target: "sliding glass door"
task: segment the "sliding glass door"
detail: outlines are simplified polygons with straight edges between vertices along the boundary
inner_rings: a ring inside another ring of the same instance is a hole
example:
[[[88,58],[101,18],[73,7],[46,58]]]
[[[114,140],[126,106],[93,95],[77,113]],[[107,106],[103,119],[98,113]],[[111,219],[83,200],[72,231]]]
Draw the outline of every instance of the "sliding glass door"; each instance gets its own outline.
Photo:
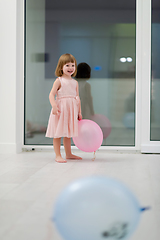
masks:
[[[62,53],[70,53],[74,55],[78,64],[85,61],[91,68],[91,77],[85,81],[79,81],[79,87],[82,106],[82,114],[84,119],[91,119],[97,122],[102,129],[104,138],[102,146],[135,146],[135,93],[136,85],[135,81],[136,61],[136,0],[126,1],[121,1],[117,0],[109,1],[104,0],[100,1],[92,1],[88,0],[82,1],[70,1],[69,5],[65,0],[59,1],[47,0],[35,1],[26,0],[25,9],[25,34],[26,38],[25,63],[25,124],[24,145],[52,145],[52,139],[45,138],[45,133],[51,108],[48,98],[49,93],[56,78],[54,73],[58,59]],[[86,86],[90,88],[90,93],[86,97]],[[111,132],[106,138],[106,132],[110,128]]]
[[[160,153],[160,103],[159,105],[160,100],[159,95],[160,97],[160,87],[159,80],[160,82],[159,62],[158,64],[160,50],[159,46],[160,34],[160,27],[159,29],[160,21],[160,4],[158,0],[147,0],[143,2],[143,7],[145,3],[145,8],[142,9],[142,21],[141,30],[142,34],[141,38],[142,60],[141,66],[142,70],[141,100],[142,104],[141,123],[141,152],[148,153]]]

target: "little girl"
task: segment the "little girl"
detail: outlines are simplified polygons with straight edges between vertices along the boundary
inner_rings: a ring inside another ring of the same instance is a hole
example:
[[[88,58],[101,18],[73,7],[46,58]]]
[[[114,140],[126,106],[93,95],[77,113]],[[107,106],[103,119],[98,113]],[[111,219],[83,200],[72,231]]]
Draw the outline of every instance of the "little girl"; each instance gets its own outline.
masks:
[[[54,83],[50,93],[49,98],[52,108],[49,119],[46,133],[46,137],[53,138],[53,144],[56,156],[55,161],[62,163],[68,162],[62,158],[60,151],[61,141],[61,137],[63,137],[63,142],[65,150],[66,155],[66,159],[82,159],[82,158],[72,154],[71,151],[71,137],[78,136],[78,120],[82,120],[81,109],[80,99],[79,97],[78,82],[71,77],[76,75],[77,69],[77,64],[76,59],[72,55],[67,53],[62,55],[59,59],[55,72],[55,75],[58,76]],[[56,94],[56,100],[54,99]]]

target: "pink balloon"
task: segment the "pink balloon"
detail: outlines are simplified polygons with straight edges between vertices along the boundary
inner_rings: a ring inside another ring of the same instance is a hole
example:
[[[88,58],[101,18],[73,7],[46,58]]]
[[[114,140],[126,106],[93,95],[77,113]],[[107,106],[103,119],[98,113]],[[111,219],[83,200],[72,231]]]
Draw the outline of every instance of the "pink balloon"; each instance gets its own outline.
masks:
[[[100,114],[96,114],[92,116],[91,119],[95,122],[101,127],[103,134],[103,139],[105,139],[110,135],[112,127],[111,128],[111,124],[109,120],[106,116]]]
[[[73,140],[74,144],[81,150],[85,152],[94,152],[101,146],[103,139],[103,134],[101,129],[98,124],[91,120],[85,119],[84,119],[78,122],[78,133],[79,133],[78,137],[74,137]]]

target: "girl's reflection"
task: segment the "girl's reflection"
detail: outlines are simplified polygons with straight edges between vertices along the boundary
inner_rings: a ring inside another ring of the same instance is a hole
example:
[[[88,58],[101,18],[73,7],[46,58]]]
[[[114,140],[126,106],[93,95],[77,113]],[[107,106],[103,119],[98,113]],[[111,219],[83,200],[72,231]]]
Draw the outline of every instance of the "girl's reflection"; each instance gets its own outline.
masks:
[[[91,74],[91,69],[89,65],[87,63],[83,62],[81,63],[79,63],[77,67],[77,71],[76,80],[78,80],[79,86],[79,93],[81,101],[82,115],[83,118],[86,119],[91,119],[91,116],[94,115],[93,102],[91,92],[91,85],[86,81],[90,78]]]

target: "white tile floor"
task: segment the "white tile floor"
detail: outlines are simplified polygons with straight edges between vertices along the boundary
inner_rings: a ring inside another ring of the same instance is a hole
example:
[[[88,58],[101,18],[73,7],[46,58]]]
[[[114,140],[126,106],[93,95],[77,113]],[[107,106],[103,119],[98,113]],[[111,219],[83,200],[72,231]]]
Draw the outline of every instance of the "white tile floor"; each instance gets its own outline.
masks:
[[[64,164],[59,164],[54,161],[54,155],[53,151],[43,151],[25,152],[16,155],[10,154],[0,155],[0,240],[61,240],[61,237],[50,220],[53,211],[53,207],[57,197],[61,190],[70,182],[80,177],[95,175],[109,176],[122,181],[127,185],[136,196],[142,206],[151,206],[151,210],[142,213],[140,223],[130,240],[160,240],[160,155],[132,153],[116,153],[104,151],[97,151],[95,161],[92,160],[94,154],[90,153],[78,152],[79,155],[83,157],[82,161],[71,160]]]

